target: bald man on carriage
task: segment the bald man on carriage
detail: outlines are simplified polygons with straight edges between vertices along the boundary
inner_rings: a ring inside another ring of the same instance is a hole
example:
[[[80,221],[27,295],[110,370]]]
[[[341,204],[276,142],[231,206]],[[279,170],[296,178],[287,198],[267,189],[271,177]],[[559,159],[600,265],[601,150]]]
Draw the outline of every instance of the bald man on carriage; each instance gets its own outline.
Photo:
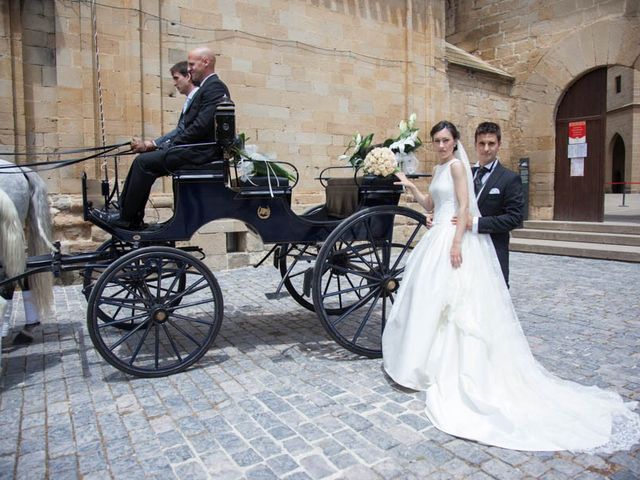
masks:
[[[183,111],[177,128],[159,144],[149,141],[132,143],[133,151],[143,152],[134,159],[123,187],[119,201],[119,211],[113,212],[94,211],[95,215],[113,226],[130,230],[139,230],[144,228],[143,220],[145,207],[153,184],[156,178],[169,175],[173,172],[188,165],[199,165],[210,162],[212,157],[211,143],[215,142],[214,115],[219,104],[230,99],[230,94],[228,89],[215,72],[215,54],[209,47],[198,47],[188,53],[188,72],[193,83],[200,88],[191,98],[190,104]]]

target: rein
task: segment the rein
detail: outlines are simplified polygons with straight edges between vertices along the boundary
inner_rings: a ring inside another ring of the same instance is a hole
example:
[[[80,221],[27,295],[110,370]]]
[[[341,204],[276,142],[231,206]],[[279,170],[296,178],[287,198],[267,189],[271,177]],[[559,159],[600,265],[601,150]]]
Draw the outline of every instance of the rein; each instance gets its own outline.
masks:
[[[124,143],[109,145],[102,147],[93,147],[42,154],[14,153],[0,153],[0,157],[5,155],[8,156],[26,156],[49,155],[65,155],[89,152],[98,152],[93,154],[78,158],[63,160],[58,160],[43,162],[39,162],[16,165],[0,165],[0,174],[10,174],[23,173],[20,171],[14,171],[4,172],[1,170],[12,169],[31,168],[35,171],[51,170],[68,166],[104,156],[117,156],[131,153],[131,150],[113,153],[110,153],[124,146],[129,145],[129,141]],[[44,166],[50,168],[39,168]]]

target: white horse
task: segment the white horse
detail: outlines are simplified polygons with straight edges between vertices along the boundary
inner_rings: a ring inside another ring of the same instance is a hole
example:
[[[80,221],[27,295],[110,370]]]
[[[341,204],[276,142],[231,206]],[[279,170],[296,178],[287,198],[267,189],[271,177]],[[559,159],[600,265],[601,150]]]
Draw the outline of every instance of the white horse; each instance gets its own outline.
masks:
[[[25,167],[5,168],[14,164],[0,158],[0,279],[15,276],[25,272],[27,256],[48,254],[53,251],[54,247],[49,239],[51,238],[52,224],[48,201],[46,184],[38,174]],[[31,330],[42,320],[49,317],[53,310],[53,276],[48,272],[29,276],[27,289],[22,281],[25,312],[25,326],[15,339],[28,342],[32,339]],[[7,300],[12,300],[15,284],[0,289],[0,328],[4,317],[4,311],[7,305]],[[27,233],[25,240],[25,228]]]

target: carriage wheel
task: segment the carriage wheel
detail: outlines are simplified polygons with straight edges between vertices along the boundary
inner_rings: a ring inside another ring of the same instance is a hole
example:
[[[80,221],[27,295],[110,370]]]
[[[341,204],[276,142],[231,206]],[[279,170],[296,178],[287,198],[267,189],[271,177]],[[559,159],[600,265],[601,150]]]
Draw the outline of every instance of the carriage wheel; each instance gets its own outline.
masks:
[[[304,284],[305,272],[309,269],[313,269],[315,264],[319,249],[318,244],[282,244],[279,248],[279,269],[281,274],[284,279],[284,286],[295,301],[303,307],[311,311],[316,311],[310,299],[304,297]]]
[[[328,237],[318,255],[313,277],[313,298],[316,311],[324,327],[334,340],[352,352],[372,358],[381,357],[381,336],[398,288],[401,282],[409,253],[427,229],[425,216],[407,208],[392,206],[380,206],[359,211],[341,223]]]
[[[214,340],[222,323],[223,311],[222,293],[214,276],[201,261],[176,248],[155,246],[133,251],[118,259],[107,268],[94,285],[88,302],[87,323],[92,342],[104,359],[123,372],[142,377],[157,377],[177,373],[186,369],[204,355]],[[122,329],[122,325],[129,323],[135,325],[129,330]]]
[[[94,285],[97,280],[108,266],[116,259],[131,251],[134,247],[130,244],[113,238],[105,241],[98,247],[97,252],[108,252],[110,256],[105,260],[99,261],[95,263],[88,264],[82,273],[83,279],[83,288],[82,292],[88,301]],[[134,320],[117,324],[117,327],[126,330],[130,330],[136,327],[136,323]],[[98,316],[103,321],[109,321],[111,317],[107,317],[102,311],[98,311]],[[180,291],[184,289],[185,281],[184,275],[179,278],[179,285]]]

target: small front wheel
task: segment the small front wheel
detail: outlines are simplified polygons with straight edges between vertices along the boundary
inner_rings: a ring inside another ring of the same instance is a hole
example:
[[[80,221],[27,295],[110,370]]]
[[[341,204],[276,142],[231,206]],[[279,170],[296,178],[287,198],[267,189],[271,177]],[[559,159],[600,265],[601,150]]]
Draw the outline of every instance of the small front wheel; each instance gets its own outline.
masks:
[[[88,301],[87,324],[92,341],[101,356],[116,368],[126,373],[141,377],[157,377],[169,375],[183,371],[201,358],[213,342],[221,326],[223,315],[223,303],[221,290],[214,276],[201,261],[176,248],[155,246],[132,251],[112,263],[95,282]],[[121,325],[133,325],[124,330]]]

